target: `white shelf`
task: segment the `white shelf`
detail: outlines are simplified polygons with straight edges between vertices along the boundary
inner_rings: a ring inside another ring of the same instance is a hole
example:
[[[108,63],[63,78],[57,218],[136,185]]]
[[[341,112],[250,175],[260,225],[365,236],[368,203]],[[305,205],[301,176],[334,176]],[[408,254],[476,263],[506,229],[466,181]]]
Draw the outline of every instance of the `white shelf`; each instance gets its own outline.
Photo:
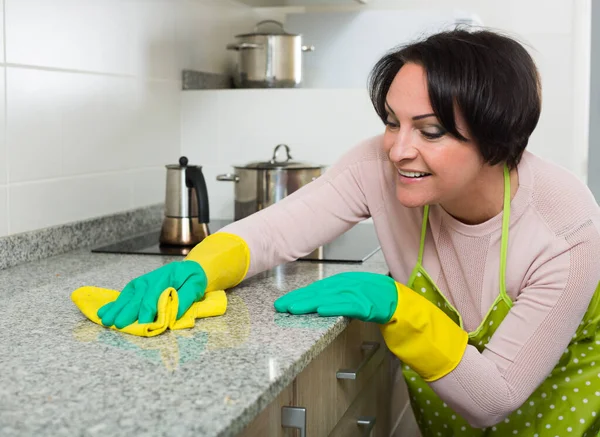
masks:
[[[259,9],[274,8],[280,9],[281,8],[290,8],[294,13],[296,8],[318,8],[316,9],[325,8],[336,8],[348,6],[354,6],[363,7],[371,2],[373,0],[237,0],[240,2]]]

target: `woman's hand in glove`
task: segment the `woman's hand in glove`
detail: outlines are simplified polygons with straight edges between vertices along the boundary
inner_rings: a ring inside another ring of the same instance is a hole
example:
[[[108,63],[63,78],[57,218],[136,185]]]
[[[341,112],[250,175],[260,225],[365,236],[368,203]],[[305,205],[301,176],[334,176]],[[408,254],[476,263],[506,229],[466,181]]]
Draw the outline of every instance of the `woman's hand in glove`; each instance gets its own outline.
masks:
[[[305,287],[294,290],[276,300],[274,304],[275,308],[278,312],[288,312],[292,314],[304,314],[317,312],[320,316],[345,316],[376,323],[383,324],[389,322],[396,309],[398,299],[398,295],[395,281],[391,277],[379,274],[364,272],[345,272],[317,281]]]
[[[167,289],[171,287],[177,290],[179,301],[177,320],[189,309],[191,305],[203,298],[207,284],[207,276],[198,262],[185,260],[169,263],[155,270],[134,279],[127,284],[116,300],[101,307],[97,314],[104,326],[115,326],[120,329],[133,323],[137,320],[140,324],[154,322],[157,312],[157,306],[160,295]]]
[[[452,371],[461,360],[468,342],[468,334],[440,309],[436,305],[406,286],[396,282],[390,277],[378,274],[361,272],[348,272],[335,275],[315,282],[305,287],[292,291],[276,300],[274,306],[277,311],[295,314],[317,313],[323,316],[345,316],[380,324],[380,330],[389,349],[427,381],[433,381],[442,377]]]

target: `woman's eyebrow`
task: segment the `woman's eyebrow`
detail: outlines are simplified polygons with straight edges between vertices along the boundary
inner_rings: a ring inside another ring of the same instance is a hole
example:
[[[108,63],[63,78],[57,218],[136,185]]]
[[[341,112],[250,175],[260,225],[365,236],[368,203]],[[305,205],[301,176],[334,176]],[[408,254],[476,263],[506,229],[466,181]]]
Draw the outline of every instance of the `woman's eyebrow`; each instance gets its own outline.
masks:
[[[419,115],[412,117],[412,120],[418,120],[429,117],[435,116],[435,114],[434,113],[431,113],[427,114]]]
[[[415,121],[426,118],[434,116],[437,116],[433,113],[430,113],[426,114],[419,115],[412,117],[412,120]],[[386,109],[390,114],[395,116],[395,114],[394,112],[386,101],[385,103],[385,107]]]

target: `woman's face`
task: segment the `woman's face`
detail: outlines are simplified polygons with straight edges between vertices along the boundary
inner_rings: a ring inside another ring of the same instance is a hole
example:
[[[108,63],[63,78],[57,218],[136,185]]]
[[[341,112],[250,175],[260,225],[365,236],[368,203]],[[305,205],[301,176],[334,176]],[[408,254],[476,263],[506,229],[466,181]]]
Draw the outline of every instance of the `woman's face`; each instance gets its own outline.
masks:
[[[474,190],[473,186],[484,164],[483,160],[477,147],[472,141],[460,141],[446,133],[433,113],[429,99],[425,70],[419,65],[408,63],[401,68],[391,84],[386,99],[388,115],[384,137],[384,146],[389,158],[397,170],[396,196],[405,207],[416,207],[428,204],[451,204],[457,199]],[[457,130],[466,138],[470,136],[465,124],[455,108]]]

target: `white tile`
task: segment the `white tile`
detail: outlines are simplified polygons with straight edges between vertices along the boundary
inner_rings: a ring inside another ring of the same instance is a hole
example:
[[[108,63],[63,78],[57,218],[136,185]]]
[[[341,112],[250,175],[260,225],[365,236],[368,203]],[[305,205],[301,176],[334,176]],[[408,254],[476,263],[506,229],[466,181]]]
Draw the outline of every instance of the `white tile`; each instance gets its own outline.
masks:
[[[180,92],[176,81],[144,81],[131,78],[16,68],[10,67],[8,74],[8,145],[11,182],[18,182],[161,165],[177,160],[179,152],[179,130]]]
[[[133,134],[132,143],[130,168],[135,168],[170,164],[178,161],[180,153],[180,124],[181,96],[180,83],[168,81],[148,81],[139,83],[137,89],[135,117],[132,121],[131,130]]]
[[[286,143],[291,147],[293,160],[326,165],[332,164],[344,153],[364,138],[383,132],[383,125],[376,115],[365,90],[323,90],[298,89],[294,90],[225,90],[182,93],[182,152],[195,164],[203,165],[210,201],[210,214],[212,218],[231,218],[233,214],[234,186],[229,182],[216,182],[217,174],[234,172],[232,165],[244,165],[251,161],[266,161],[271,158],[274,147],[280,143]]]
[[[11,233],[18,233],[81,220],[112,214],[130,209],[130,177],[126,172],[95,176],[70,178],[13,185],[9,186],[9,205],[10,229]]]
[[[60,176],[62,172],[62,108],[64,104],[64,90],[68,85],[68,75],[49,72],[11,68],[7,68],[7,116],[6,137],[8,160],[10,167],[9,182],[15,182]]]
[[[304,130],[312,130],[312,118],[307,118],[304,110],[307,93],[303,90],[229,90],[221,93],[218,106],[220,123],[219,127],[219,163],[230,165],[244,165],[251,161],[266,161],[270,159],[274,148],[277,144],[284,143],[288,144],[296,154],[293,159],[303,160],[303,156],[297,148],[297,138],[302,135]]]
[[[176,46],[178,47],[179,59],[178,64],[180,69],[192,69],[217,73],[224,73],[229,71],[235,58],[234,52],[226,50],[226,45],[235,41],[234,35],[252,31],[254,26],[261,18],[248,6],[234,1],[210,0],[202,1],[193,1],[177,2]]]
[[[534,34],[524,34],[520,39],[534,60],[539,70],[542,81],[543,91],[552,90],[552,92],[562,92],[566,94],[570,93],[570,88],[563,85],[572,81],[573,74],[572,69],[572,61],[575,49],[572,35],[556,34],[546,34],[542,35]],[[552,82],[555,78],[559,79],[563,86],[557,86],[557,84]],[[547,79],[551,81],[548,85],[545,83]],[[557,56],[558,52],[562,56]]]
[[[580,0],[554,0],[550,3],[542,0],[506,0],[501,2],[474,0],[430,0],[426,1],[420,0],[377,0],[377,7],[388,7],[392,9],[426,9],[436,11],[442,9],[476,13],[482,20],[485,26],[509,32],[558,33],[570,33],[572,26],[573,4]],[[306,0],[286,0],[286,4],[300,4]]]
[[[7,93],[7,139],[11,182],[20,182],[123,168],[128,161],[127,144],[132,114],[128,114],[127,105],[133,95],[127,96],[127,79],[70,73],[14,68],[8,68]],[[134,89],[132,80],[130,88]]]
[[[227,165],[217,166],[208,165],[201,168],[206,182],[209,201],[209,211],[211,219],[220,218],[233,218],[234,196],[234,182],[222,181],[217,181],[216,176],[220,174],[230,173],[234,170]]]
[[[220,97],[218,108],[221,122],[219,129],[220,164],[242,164],[256,160],[264,161],[270,159],[276,145],[283,142],[291,148],[293,160],[306,161],[316,164],[329,165],[338,159],[340,155],[351,148],[364,138],[383,132],[383,128],[364,90],[338,90],[299,89],[295,90],[233,90],[223,93]]]
[[[5,67],[0,67],[0,185],[4,185],[7,184],[8,178],[7,171],[8,173],[8,166],[7,151],[5,133],[6,133],[5,118],[6,109],[5,102],[5,77],[6,71]]]
[[[510,0],[506,2],[494,2],[499,16],[502,16],[504,12],[508,13],[502,28],[506,30],[513,30],[520,33],[539,33],[562,34],[571,33],[572,29],[573,15],[573,0],[553,0],[551,4],[538,0]]]
[[[569,110],[572,105],[565,107],[553,104],[549,95],[547,103],[544,104],[538,125],[531,136],[526,149],[565,168],[581,176],[580,159],[581,150],[573,147],[573,119]]]
[[[5,47],[4,45],[5,41],[4,36],[4,6],[5,0],[0,0],[0,61],[3,62],[5,61]]]
[[[218,150],[221,145],[219,139],[219,126],[221,122],[228,125],[229,117],[219,111],[218,102],[219,96],[225,91],[217,91],[207,90],[205,91],[186,91],[181,93],[181,148],[182,154],[187,156],[191,163],[199,165],[215,165],[219,164]]]
[[[165,202],[166,168],[162,167],[131,171],[129,176],[131,181],[131,208],[138,208]]]
[[[137,74],[153,78],[165,78],[177,80],[181,79],[181,71],[178,64],[178,52],[179,48],[176,43],[176,12],[181,3],[186,2],[166,0],[156,0],[150,1],[144,0],[130,1],[130,6],[132,14],[129,19],[129,25],[134,36],[132,51],[133,55],[132,64],[133,71]]]
[[[303,83],[305,87],[316,88],[365,88],[370,71],[379,58],[395,46],[438,31],[445,28],[454,21],[454,12],[440,9],[395,10],[385,9],[373,9],[360,12],[335,12],[327,13],[311,12],[303,14],[290,14],[286,19],[286,28],[289,32],[302,34],[302,44],[315,46],[315,52],[302,54]]]
[[[583,178],[581,163],[585,158],[586,151],[583,145],[574,144],[574,119],[573,114],[575,101],[574,90],[575,73],[572,67],[573,42],[570,35],[527,35],[526,39],[531,46],[530,51],[538,66],[542,83],[542,110],[539,122],[530,139],[527,149],[574,172],[579,176]],[[562,57],[557,57],[555,53],[562,53]]]
[[[221,219],[226,219],[233,220],[234,216],[234,203],[233,196],[227,197],[212,196],[210,199],[210,220]]]
[[[0,236],[6,236],[9,232],[8,225],[9,219],[7,198],[8,194],[8,190],[7,186],[0,186]]]
[[[130,169],[135,166],[133,152],[139,138],[140,125],[138,121],[146,109],[138,99],[138,85],[136,79],[83,74],[42,72],[40,76],[55,74],[60,77],[60,93],[61,99],[58,103],[61,120],[60,154],[62,162],[61,176],[83,175],[92,173]]]
[[[20,64],[111,73],[173,78],[179,78],[175,41],[175,9],[178,2],[137,0],[133,1],[108,0],[102,1],[55,0],[51,2],[43,0],[5,0],[7,47],[6,62]]]

